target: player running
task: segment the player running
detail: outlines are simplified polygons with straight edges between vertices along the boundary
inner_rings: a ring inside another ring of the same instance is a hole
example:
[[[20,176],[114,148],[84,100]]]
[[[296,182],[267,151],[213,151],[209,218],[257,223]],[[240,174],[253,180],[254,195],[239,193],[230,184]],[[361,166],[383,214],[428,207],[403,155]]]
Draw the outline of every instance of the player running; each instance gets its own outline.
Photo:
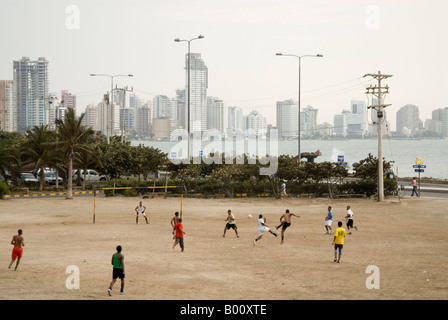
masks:
[[[356,226],[353,225],[353,211],[352,211],[350,206],[347,206],[347,214],[345,218],[346,218],[346,222],[348,233],[349,234],[351,234],[351,228],[355,228],[355,230],[358,230]]]
[[[332,233],[332,229],[331,227],[333,219],[332,211],[332,207],[330,206],[328,206],[328,212],[326,217],[325,218],[325,224],[326,234],[330,234]]]
[[[333,240],[332,245],[334,245],[334,262],[340,263],[340,258],[341,258],[344,241],[345,235],[346,237],[346,232],[344,228],[342,228],[342,223],[340,220],[338,223],[338,227],[335,231]],[[339,252],[339,256],[337,256],[338,250]]]
[[[182,219],[180,218],[178,221],[178,223],[174,225],[173,229],[175,230],[175,240],[172,246],[173,250],[177,244],[179,244],[181,248],[181,252],[184,252],[184,236],[185,232],[184,232],[182,223]]]
[[[292,213],[287,209],[285,213],[280,217],[280,225],[275,228],[277,229],[281,227],[282,227],[281,236],[281,244],[283,244],[284,240],[284,233],[287,228],[291,225],[291,216],[294,216],[299,218],[301,217]]]
[[[175,239],[175,233],[174,226],[178,223],[180,218],[179,217],[179,212],[175,212],[175,214],[173,218],[172,218],[170,223],[171,223],[173,239]]]
[[[265,224],[266,220],[267,219],[263,218],[262,214],[259,215],[258,224],[258,232],[259,236],[254,240],[253,239],[253,244],[255,245],[257,241],[261,239],[263,237],[264,233],[268,232],[272,234],[276,237],[278,237],[278,234],[271,231],[267,225]]]
[[[12,259],[8,267],[10,269],[13,263],[17,260],[14,270],[15,272],[17,269],[19,264],[22,257],[23,251],[23,246],[25,246],[24,239],[22,235],[23,232],[20,228],[17,235],[13,236],[11,243],[13,245],[14,245],[12,252]]]
[[[119,277],[121,281],[121,285],[120,294],[124,294],[125,275],[124,256],[121,252],[122,250],[121,244],[116,247],[117,252],[112,256],[111,263],[113,267],[113,278],[108,289],[108,293],[110,297],[112,294],[112,290],[113,286]]]

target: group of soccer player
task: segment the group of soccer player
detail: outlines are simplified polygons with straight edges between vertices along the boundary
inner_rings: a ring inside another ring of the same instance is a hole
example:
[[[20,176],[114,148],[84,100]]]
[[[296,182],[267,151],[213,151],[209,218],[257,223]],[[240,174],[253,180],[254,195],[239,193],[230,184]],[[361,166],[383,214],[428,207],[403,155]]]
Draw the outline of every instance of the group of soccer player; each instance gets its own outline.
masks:
[[[112,287],[119,277],[121,281],[121,293],[123,292],[125,271],[124,273],[124,258],[121,246],[117,246],[117,252],[112,256],[111,263],[113,266],[113,279],[108,289],[109,296],[111,295]],[[184,250],[184,243],[183,238],[185,231],[183,230],[182,219],[177,211],[171,220],[172,232],[174,242],[172,246],[173,250],[178,244],[183,252]],[[346,234],[346,230],[342,227],[343,223],[339,220],[338,227],[335,231],[332,243],[334,246],[334,262],[340,263],[344,241]],[[17,235],[14,236],[11,242],[14,247],[9,268],[16,262],[15,270],[17,270],[22,255],[24,243],[24,239],[22,234],[22,230],[19,230]],[[281,244],[284,244],[284,235],[287,228],[291,226],[291,217],[301,217],[287,210],[280,216],[280,224],[274,228],[277,230],[281,228]],[[271,230],[262,214],[259,214],[258,221],[258,237],[253,240],[254,246],[261,239],[265,233],[269,233],[278,238],[279,234]],[[223,235],[224,238],[227,230],[233,229],[237,237],[239,237],[234,214],[228,209]],[[328,205],[328,212],[325,218],[325,222],[326,234],[333,234],[331,226],[333,219],[332,207]],[[348,234],[351,234],[351,228],[358,229],[353,223],[353,212],[349,206],[347,206],[346,223]],[[141,200],[135,210],[137,215],[136,220],[137,225],[139,216],[143,216],[148,224],[149,223],[145,213],[146,209]]]
[[[342,221],[338,221],[338,228],[334,232],[334,236],[333,240],[332,245],[334,245],[334,262],[339,263],[341,258],[344,243],[344,239],[346,235],[346,230],[341,226],[343,225]],[[357,231],[357,226],[354,226],[353,219],[353,212],[350,206],[347,206],[346,208],[347,210],[345,217],[348,234],[352,234],[350,229],[355,228]],[[328,205],[328,212],[325,218],[325,226],[327,234],[332,234],[333,232],[331,227],[333,219],[332,207]]]

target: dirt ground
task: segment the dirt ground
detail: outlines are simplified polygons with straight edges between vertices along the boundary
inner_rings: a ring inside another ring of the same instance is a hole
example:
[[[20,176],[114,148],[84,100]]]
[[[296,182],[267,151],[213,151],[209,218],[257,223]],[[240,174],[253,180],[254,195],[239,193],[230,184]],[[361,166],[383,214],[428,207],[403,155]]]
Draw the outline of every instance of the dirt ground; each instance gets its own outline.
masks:
[[[96,198],[96,223],[92,224],[94,197],[81,197],[70,200],[59,198],[29,199],[15,199],[0,201],[0,277],[0,299],[91,300],[97,299],[216,300],[371,299],[448,299],[448,220],[446,199],[389,199],[381,203],[365,199],[299,199],[277,200],[270,198],[206,199],[183,199],[183,212],[185,236],[185,252],[181,253],[179,247],[173,249],[170,221],[175,211],[180,211],[180,198],[167,198],[143,199],[150,224],[140,218],[139,225],[135,223],[135,208],[140,198]],[[333,263],[332,236],[325,234],[324,222],[328,204],[333,207],[334,218],[333,231],[339,220],[344,221],[346,205],[351,205],[358,230],[346,236],[341,263]],[[301,216],[286,230],[284,244],[280,245],[280,238],[267,234],[254,246],[253,239],[257,237],[257,218],[260,213],[265,216],[270,227],[276,226],[285,208]],[[119,243],[125,256],[126,276],[125,295],[119,295],[119,282],[115,283],[112,298],[106,292],[112,276],[111,257]],[[23,257],[17,271],[8,268],[12,249],[10,241],[19,228],[23,229],[25,244]],[[240,238],[231,230],[222,238],[228,208],[235,214]],[[79,289],[68,289],[67,284],[75,284],[69,265],[79,269]],[[366,283],[379,284],[379,288],[370,288]]]

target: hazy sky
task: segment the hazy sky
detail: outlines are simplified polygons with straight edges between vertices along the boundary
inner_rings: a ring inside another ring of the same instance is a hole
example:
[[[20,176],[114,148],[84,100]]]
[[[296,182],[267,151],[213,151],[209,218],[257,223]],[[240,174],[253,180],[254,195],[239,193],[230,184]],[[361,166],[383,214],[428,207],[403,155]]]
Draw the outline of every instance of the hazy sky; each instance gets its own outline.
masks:
[[[77,95],[79,112],[89,103],[97,104],[110,88],[110,79],[103,77],[90,77],[89,73],[133,74],[135,78],[117,78],[115,82],[120,87],[127,85],[144,100],[151,100],[155,95],[162,94],[174,97],[176,89],[185,87],[184,59],[188,44],[174,42],[175,38],[190,39],[202,34],[206,38],[191,42],[192,52],[200,52],[209,70],[208,95],[222,99],[226,106],[239,106],[247,113],[254,109],[268,117],[268,123],[275,123],[276,100],[297,99],[298,85],[298,59],[291,57],[277,57],[276,52],[304,55],[321,53],[323,58],[302,58],[302,108],[309,104],[319,109],[318,122],[333,122],[333,115],[349,108],[351,100],[368,100],[364,90],[372,82],[370,78],[363,78],[363,74],[380,72],[394,75],[386,81],[390,88],[385,103],[393,104],[387,108],[387,117],[395,131],[395,112],[406,103],[419,106],[421,120],[430,119],[432,110],[448,106],[448,37],[448,2],[441,0],[422,1],[410,0],[315,0],[311,1],[293,0],[125,0],[1,0],[0,19],[2,42],[0,53],[0,79],[7,80],[13,77],[12,62],[26,56],[33,60],[45,56],[50,63],[50,90],[59,94],[63,88]]]

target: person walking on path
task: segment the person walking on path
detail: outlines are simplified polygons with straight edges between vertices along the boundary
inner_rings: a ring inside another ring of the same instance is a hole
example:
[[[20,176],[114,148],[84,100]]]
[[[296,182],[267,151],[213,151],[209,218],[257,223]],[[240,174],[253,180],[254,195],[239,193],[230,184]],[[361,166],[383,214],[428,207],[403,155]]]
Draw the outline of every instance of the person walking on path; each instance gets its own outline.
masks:
[[[417,198],[418,196],[419,198],[419,195],[417,191],[417,182],[415,177],[413,177],[413,179],[411,183],[412,187],[412,192],[411,197],[414,196],[414,192]]]
[[[124,294],[125,274],[124,255],[120,252],[122,252],[122,248],[120,244],[116,248],[116,253],[112,255],[111,263],[113,267],[112,280],[108,289],[108,293],[110,297],[112,294],[112,290],[113,286],[119,277],[121,281],[121,285],[120,294]]]
[[[284,197],[287,197],[286,189],[286,185],[284,181],[281,185],[281,198],[283,201]]]
[[[23,246],[25,246],[24,239],[22,235],[23,233],[22,229],[18,229],[18,234],[13,236],[11,243],[13,245],[14,245],[12,252],[12,259],[8,267],[10,269],[15,260],[16,262],[17,260],[14,270],[15,272],[17,269],[19,264],[22,257],[23,251]]]

